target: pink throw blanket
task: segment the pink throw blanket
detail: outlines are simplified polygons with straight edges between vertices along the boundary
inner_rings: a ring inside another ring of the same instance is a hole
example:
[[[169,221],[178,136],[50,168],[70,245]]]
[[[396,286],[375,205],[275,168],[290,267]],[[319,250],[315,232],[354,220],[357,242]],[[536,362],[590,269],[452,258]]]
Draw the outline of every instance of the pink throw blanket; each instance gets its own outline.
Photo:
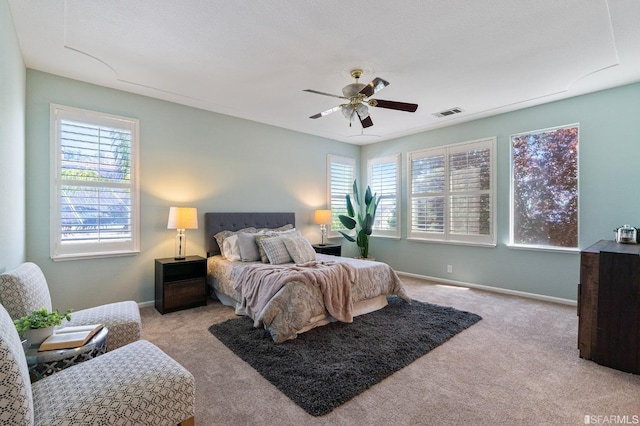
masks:
[[[321,291],[327,312],[336,319],[343,322],[353,322],[353,302],[351,296],[351,287],[355,282],[357,273],[355,268],[349,264],[330,261],[312,261],[303,264],[291,265],[266,265],[262,264],[248,265],[237,277],[234,289],[241,294],[241,303],[257,326],[260,322],[259,315],[275,294],[286,284],[290,282],[300,282],[317,286]]]

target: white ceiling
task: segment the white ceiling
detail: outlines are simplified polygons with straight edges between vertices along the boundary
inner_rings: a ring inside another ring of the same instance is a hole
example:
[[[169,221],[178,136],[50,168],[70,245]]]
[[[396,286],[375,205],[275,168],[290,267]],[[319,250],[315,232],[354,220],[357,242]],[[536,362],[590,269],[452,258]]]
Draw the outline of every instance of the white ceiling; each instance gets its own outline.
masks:
[[[288,0],[253,1],[195,0],[70,0],[64,1],[8,0],[26,67],[83,81],[354,144],[371,143],[611,87],[640,81],[640,1],[636,0],[402,0],[334,0],[312,1]],[[342,87],[354,81],[348,73],[355,68],[364,69],[363,84],[378,76],[391,84],[371,98],[420,104],[415,113],[369,108],[374,125],[363,131],[358,121],[350,125],[340,112],[314,120],[307,117],[342,103],[340,99],[304,92],[306,88],[341,95]],[[438,119],[432,114],[455,107],[462,108],[463,114]]]

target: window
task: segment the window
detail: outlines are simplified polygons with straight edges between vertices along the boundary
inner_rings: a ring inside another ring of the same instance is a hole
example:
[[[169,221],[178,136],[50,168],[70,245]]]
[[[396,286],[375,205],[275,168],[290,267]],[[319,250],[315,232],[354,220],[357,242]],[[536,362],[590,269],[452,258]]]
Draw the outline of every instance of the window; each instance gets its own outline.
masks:
[[[139,221],[137,169],[138,155],[138,120],[51,104],[51,125],[52,141],[55,145],[52,151],[51,226],[51,257],[55,260],[75,259],[85,257],[111,256],[137,253],[139,249]]]
[[[355,178],[355,160],[351,158],[339,157],[340,156],[328,155],[328,180],[329,208],[332,212],[332,222],[329,229],[329,235],[334,236],[340,236],[335,230],[346,230],[337,216],[347,214],[346,200],[345,196],[352,193],[353,185]]]
[[[400,237],[400,225],[399,221],[400,213],[400,204],[398,201],[400,193],[400,154],[372,159],[368,161],[368,183],[372,191],[380,196],[380,200],[373,226],[373,236],[381,236]]]
[[[511,173],[511,244],[525,246],[574,249],[578,248],[578,152],[579,128],[577,124],[513,135],[511,141],[512,168]]]
[[[496,138],[489,138],[481,140],[412,152],[408,153],[409,175],[409,238],[434,241],[495,245],[495,154]]]

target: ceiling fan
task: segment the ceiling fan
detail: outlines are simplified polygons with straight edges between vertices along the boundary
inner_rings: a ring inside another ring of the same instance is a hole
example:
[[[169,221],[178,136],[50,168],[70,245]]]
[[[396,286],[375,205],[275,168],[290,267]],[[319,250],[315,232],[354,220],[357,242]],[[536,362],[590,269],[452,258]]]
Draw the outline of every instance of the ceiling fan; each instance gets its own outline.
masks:
[[[387,81],[378,77],[374,78],[370,83],[366,84],[359,83],[359,79],[363,72],[359,69],[353,69],[350,74],[357,82],[349,84],[342,89],[343,96],[336,95],[309,89],[303,90],[308,92],[347,100],[348,102],[311,116],[309,118],[316,119],[340,110],[349,121],[350,127],[353,119],[357,116],[363,128],[372,127],[373,123],[369,115],[368,106],[385,108],[409,112],[414,112],[419,108],[417,104],[408,103],[368,98],[390,84]]]

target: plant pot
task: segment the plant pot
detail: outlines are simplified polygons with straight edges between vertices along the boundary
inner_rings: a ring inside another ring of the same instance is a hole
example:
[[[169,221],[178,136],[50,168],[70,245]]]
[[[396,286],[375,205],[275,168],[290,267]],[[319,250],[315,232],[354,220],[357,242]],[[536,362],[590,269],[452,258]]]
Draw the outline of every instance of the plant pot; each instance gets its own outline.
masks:
[[[27,346],[37,346],[41,344],[46,338],[52,335],[54,330],[54,326],[51,326],[38,329],[30,329],[26,332],[25,336],[27,341]]]

